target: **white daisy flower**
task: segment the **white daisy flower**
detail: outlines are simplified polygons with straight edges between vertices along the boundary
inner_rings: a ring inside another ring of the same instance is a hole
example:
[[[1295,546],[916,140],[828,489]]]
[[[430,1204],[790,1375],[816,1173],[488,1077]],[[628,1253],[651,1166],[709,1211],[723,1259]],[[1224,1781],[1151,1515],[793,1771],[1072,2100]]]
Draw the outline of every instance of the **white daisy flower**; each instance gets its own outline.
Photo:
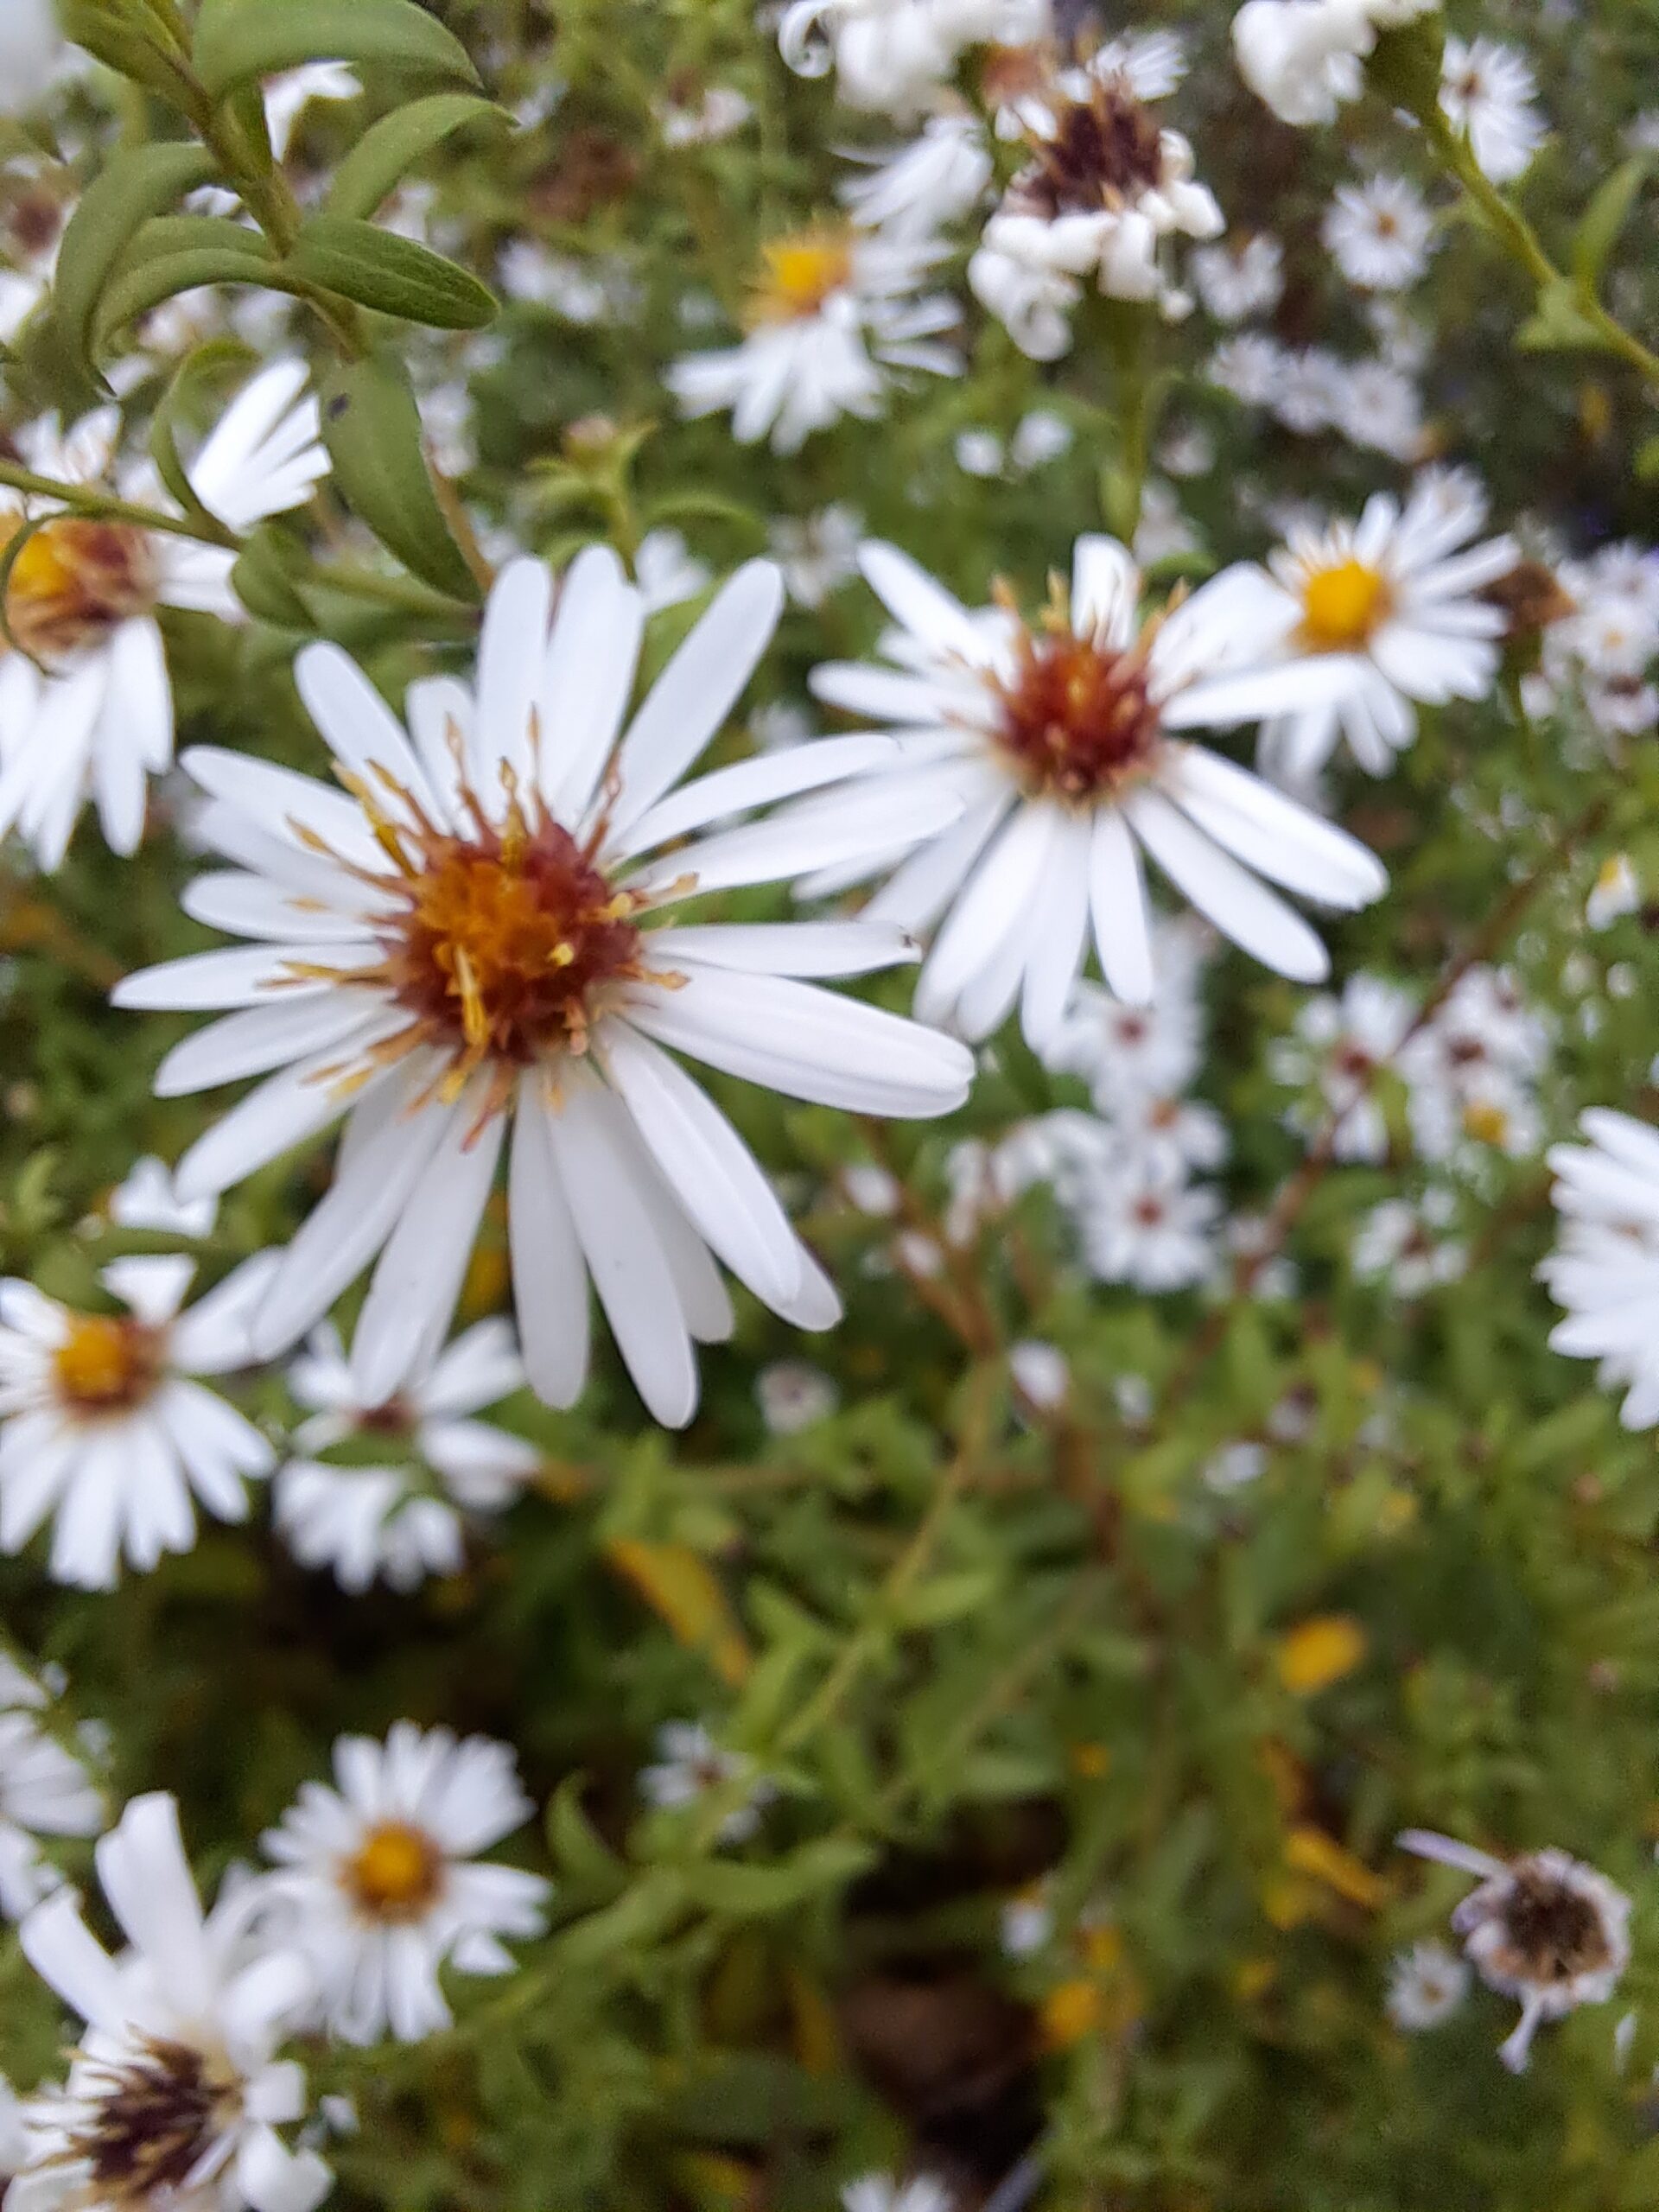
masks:
[[[1039,1050],[1058,1033],[1092,932],[1108,986],[1131,1004],[1153,997],[1152,944],[1140,855],[1143,847],[1186,899],[1236,944],[1284,975],[1319,981],[1329,962],[1314,931],[1259,880],[1262,876],[1338,909],[1369,904],[1386,886],[1382,868],[1356,841],[1179,732],[1222,727],[1339,696],[1349,677],[1340,664],[1285,660],[1297,612],[1258,572],[1235,567],[1142,623],[1140,575],[1126,550],[1107,537],[1084,537],[1075,546],[1070,594],[1059,588],[1040,623],[1027,625],[1007,600],[972,614],[895,548],[874,543],[861,555],[865,576],[895,620],[885,646],[896,668],[832,663],[814,671],[813,688],[827,703],[905,728],[907,763],[920,755],[936,764],[922,774],[969,794],[968,812],[944,836],[904,837],[916,850],[871,904],[870,917],[921,930],[950,910],[922,973],[916,1004],[976,1039],[991,1034],[1020,999],[1026,1035]],[[878,772],[866,788],[893,794],[883,819],[899,822],[899,796],[918,776],[908,766],[904,785]],[[866,876],[894,860],[893,843],[872,840]]]
[[[1163,1293],[1194,1287],[1209,1280],[1215,1271],[1222,1200],[1212,1186],[1185,1182],[1148,1162],[1128,1160],[1095,1184],[1077,1213],[1084,1260],[1096,1281],[1126,1284],[1145,1293]]]
[[[1293,649],[1313,657],[1333,654],[1359,671],[1357,680],[1334,697],[1268,720],[1262,730],[1259,765],[1294,777],[1322,764],[1344,736],[1358,764],[1372,775],[1382,774],[1416,734],[1415,705],[1478,699],[1490,690],[1497,672],[1505,615],[1478,594],[1513,568],[1520,555],[1507,535],[1470,545],[1486,519],[1485,498],[1471,479],[1434,471],[1419,479],[1403,511],[1390,495],[1377,493],[1367,504],[1358,523],[1294,532],[1268,564],[1286,596],[1284,612]]]
[[[999,1916],[1001,1946],[1006,1956],[1014,1959],[1030,1958],[1046,1948],[1055,1932],[1052,1878],[1042,1877],[1014,1893],[1001,1906]]]
[[[1408,2033],[1421,2032],[1439,2026],[1463,2005],[1472,1977],[1468,1964],[1444,1944],[1435,1942],[1421,1942],[1395,1955],[1390,1964],[1384,2011],[1394,2025]]]
[[[1551,1046],[1549,1025],[1525,1000],[1508,970],[1480,966],[1468,970],[1428,1024],[1415,1033],[1402,1054],[1401,1066],[1410,1089],[1408,1105],[1414,1142],[1424,1157],[1440,1161],[1458,1156],[1469,1142],[1498,1148],[1515,1158],[1535,1151],[1540,1140],[1540,1119],[1532,1090],[1548,1060]]]
[[[945,294],[922,294],[921,287],[948,247],[898,229],[861,230],[850,224],[823,226],[771,238],[762,245],[762,271],[753,291],[746,339],[736,348],[686,355],[668,368],[664,379],[687,416],[730,411],[733,436],[744,444],[769,436],[774,452],[792,454],[808,436],[847,416],[869,420],[880,413],[893,371],[912,370],[950,377],[961,373],[961,356],[945,340],[961,321],[957,303]]]
[[[1277,238],[1263,233],[1243,238],[1235,242],[1205,245],[1194,250],[1188,262],[1189,272],[1201,303],[1215,320],[1231,324],[1274,309],[1283,293],[1283,249]]]
[[[300,117],[313,102],[340,103],[359,97],[363,87],[350,68],[341,62],[325,60],[303,65],[264,79],[262,90],[266,124],[275,156],[280,162],[286,158]]]
[[[1039,97],[1025,134],[1031,157],[1005,193],[969,266],[969,283],[983,304],[1006,323],[1017,345],[1036,359],[1053,359],[1071,345],[1070,313],[1090,288],[1109,297],[1157,302],[1171,315],[1189,305],[1169,274],[1166,243],[1176,237],[1213,238],[1224,226],[1212,194],[1193,180],[1192,149],[1179,133],[1162,128],[1122,72],[1103,71],[1096,65],[1063,73]]]
[[[1297,1011],[1294,1036],[1279,1040],[1270,1050],[1269,1065],[1276,1081],[1300,1088],[1317,1082],[1325,1114],[1335,1117],[1331,1152],[1337,1160],[1380,1162],[1388,1155],[1388,1128],[1382,1108],[1374,1092],[1378,1071],[1391,1065],[1414,1018],[1416,1006],[1409,994],[1383,978],[1362,973],[1348,979],[1339,997],[1322,994],[1309,1000]],[[1311,1132],[1314,1117],[1298,1110],[1293,1125]]]
[[[1331,425],[1351,444],[1363,450],[1382,452],[1407,464],[1421,457],[1427,443],[1421,393],[1411,374],[1394,362],[1377,359],[1345,364],[1329,398]]]
[[[747,1798],[730,1811],[719,1827],[719,1840],[731,1844],[749,1840],[759,1829],[762,1812],[776,1796],[775,1787],[756,1772],[753,1759],[720,1745],[703,1724],[677,1721],[662,1726],[656,1736],[657,1763],[643,1770],[638,1778],[640,1793],[652,1806],[671,1809],[694,1804],[709,1792],[740,1783],[747,1785]]]
[[[19,1669],[9,1667],[0,1682],[0,1913],[18,1919],[58,1885],[60,1876],[41,1853],[40,1839],[96,1836],[104,1826],[104,1804],[81,1760],[43,1726],[40,1713],[47,1700],[43,1689]]]
[[[1367,291],[1399,291],[1417,282],[1427,269],[1433,230],[1433,219],[1416,188],[1402,176],[1379,174],[1359,184],[1338,186],[1322,226],[1324,243],[1348,282]]]
[[[1446,37],[1440,106],[1454,127],[1465,134],[1477,164],[1490,180],[1501,184],[1513,181],[1527,170],[1548,134],[1548,127],[1535,105],[1537,82],[1529,61],[1517,48],[1491,39]]]
[[[1193,1000],[1170,984],[1156,954],[1165,931],[1154,932],[1154,970],[1159,986],[1150,1004],[1126,1004],[1087,981],[1077,986],[1062,1023],[1043,1052],[1046,1065],[1054,1072],[1080,1075],[1090,1086],[1096,1104],[1105,1113],[1146,1098],[1172,1096],[1184,1090],[1198,1071],[1202,1042],[1198,1007]]]
[[[1454,1196],[1445,1189],[1432,1188],[1417,1199],[1392,1198],[1382,1201],[1361,1219],[1353,1242],[1351,1261],[1355,1274],[1363,1279],[1384,1281],[1394,1295],[1410,1300],[1464,1276],[1469,1262],[1466,1244],[1448,1233],[1458,1211]]]
[[[839,1403],[839,1390],[832,1377],[804,1362],[784,1361],[772,1364],[761,1371],[756,1381],[756,1397],[767,1430],[774,1435],[794,1435],[834,1414]]]
[[[1600,2004],[1611,1998],[1630,1958],[1630,1898],[1596,1870],[1557,1849],[1546,1849],[1505,1861],[1433,1832],[1408,1830],[1397,1839],[1404,1849],[1469,1873],[1479,1883],[1452,1914],[1452,1927],[1464,1940],[1465,1952],[1486,1985],[1521,2004],[1521,2019],[1498,2053],[1504,2064],[1516,2073],[1525,2069],[1535,2030],[1586,2004]]]
[[[1049,463],[1069,452],[1076,441],[1072,426],[1051,409],[1039,408],[1029,410],[1016,425],[1009,443],[1009,459],[1017,471],[1027,474]]]
[[[332,1323],[320,1326],[287,1373],[290,1390],[312,1414],[292,1432],[293,1456],[278,1467],[271,1485],[276,1526],[296,1559],[308,1567],[331,1568],[342,1588],[360,1592],[379,1575],[395,1590],[410,1591],[429,1574],[454,1574],[464,1565],[466,1516],[499,1513],[542,1465],[542,1453],[529,1440],[471,1417],[524,1387],[526,1378],[512,1331],[504,1321],[490,1319],[474,1326],[410,1376],[391,1400],[367,1403],[356,1386],[350,1362]],[[386,1463],[336,1463],[315,1456],[346,1445],[391,1453]]]
[[[1266,1472],[1270,1459],[1266,1445],[1256,1440],[1236,1440],[1219,1447],[1204,1464],[1199,1475],[1206,1488],[1217,1496],[1226,1497],[1251,1487]]]
[[[415,2042],[450,2025],[452,2015],[438,1984],[441,1968],[493,1976],[514,1970],[502,1939],[531,1939],[544,1932],[550,1885],[542,1877],[476,1857],[529,1820],[534,1808],[520,1786],[511,1747],[475,1736],[460,1741],[446,1728],[424,1731],[406,1719],[394,1725],[383,1745],[362,1737],[340,1738],[334,1747],[334,1788],[308,1781],[279,1825],[261,1840],[276,1871],[263,1886],[269,1930],[302,1948],[315,1973],[320,2018],[332,2034],[359,2046],[391,2036]]]
[[[60,864],[82,806],[91,798],[111,849],[130,855],[143,834],[148,777],[168,767],[172,757],[175,714],[156,607],[168,605],[238,619],[241,609],[229,585],[236,553],[129,524],[60,513],[33,531],[10,566],[6,608],[13,650],[0,649],[0,836],[16,828],[48,873]],[[245,532],[262,519],[304,504],[328,467],[302,363],[283,362],[261,372],[238,395],[189,467],[190,480],[205,507],[232,530]],[[86,418],[66,437],[53,421],[37,424],[19,441],[28,467],[56,480],[94,484],[110,474],[120,421],[112,409]],[[147,465],[116,477],[122,495],[162,509],[171,503]],[[0,490],[0,533],[9,539],[35,518],[19,495]]]
[[[1537,1272],[1567,1315],[1550,1333],[1550,1347],[1570,1357],[1598,1358],[1603,1386],[1629,1388],[1620,1414],[1624,1426],[1635,1432],[1659,1424],[1659,1134],[1649,1123],[1622,1113],[1594,1108],[1580,1117],[1584,1145],[1554,1145],[1546,1156],[1557,1179],[1551,1194],[1562,1222],[1556,1247]]]
[[[20,115],[38,105],[53,86],[65,64],[67,53],[53,0],[9,0],[0,14],[0,114]]]
[[[1312,435],[1332,427],[1344,412],[1346,388],[1346,365],[1327,347],[1313,346],[1283,355],[1269,404],[1278,421],[1300,435]]]
[[[1245,333],[1223,341],[1214,351],[1205,372],[1208,380],[1246,405],[1262,407],[1272,404],[1292,357],[1271,338],[1258,333]]]
[[[263,1078],[180,1162],[176,1185],[186,1198],[220,1191],[349,1115],[334,1185],[281,1259],[253,1326],[260,1357],[286,1350],[379,1255],[355,1334],[352,1364],[365,1403],[388,1400],[446,1335],[479,1224],[505,1153],[519,1330],[531,1383],[551,1404],[573,1404],[588,1370],[588,1274],[646,1405],[666,1425],[684,1425],[697,1402],[695,1342],[721,1340],[734,1323],[715,1256],[798,1326],[830,1326],[839,1304],[745,1146],[671,1053],[847,1110],[925,1116],[952,1110],[967,1094],[972,1058],[951,1039],[798,978],[865,973],[906,957],[904,934],[888,925],[658,927],[686,896],[773,880],[866,849],[886,799],[860,788],[840,804],[680,843],[712,820],[868,770],[896,749],[866,739],[761,756],[674,789],[728,715],[772,632],[783,589],[771,565],[753,563],[729,582],[671,659],[618,742],[643,632],[642,600],[608,549],[590,548],[570,568],[550,620],[551,576],[534,561],[512,563],[492,591],[474,689],[447,677],[411,687],[408,734],[352,661],[332,645],[309,646],[296,664],[300,692],[334,754],[345,793],[244,754],[198,750],[185,763],[212,800],[198,824],[202,842],[238,865],[191,887],[188,911],[252,941],[130,976],[115,995],[126,1007],[239,1009],[175,1049],[156,1078],[166,1096]],[[941,827],[963,804],[929,771],[905,800]]]
[[[779,18],[779,48],[788,67],[803,76],[817,77],[836,71],[837,96],[849,105],[899,117],[913,114],[953,72],[959,56],[971,45],[1022,46],[1045,36],[1049,28],[1049,0],[791,0]]]
[[[248,1892],[228,1890],[204,1917],[182,1846],[174,1799],[160,1795],[137,1798],[96,1849],[100,1885],[130,1948],[111,1959],[86,1928],[73,1895],[61,1891],[35,1909],[20,1932],[29,1963],[86,2024],[71,2053],[67,2082],[36,2093],[22,2111],[28,2154],[7,2195],[16,2212],[87,2212],[164,2203],[226,2212],[313,2212],[330,2190],[332,2173],[314,2151],[290,2149],[276,2130],[303,2116],[306,2088],[300,2067],[274,2056],[314,1996],[309,1968],[295,1951],[256,1946],[248,1936]]]
[[[930,2177],[919,2177],[902,2183],[884,2174],[869,2174],[846,2185],[842,2190],[842,2212],[952,2212],[955,2200],[940,2182]]]
[[[186,1312],[180,1310],[196,1269],[188,1255],[128,1256],[103,1268],[99,1283],[129,1310],[122,1317],[73,1312],[16,1277],[0,1283],[0,1550],[19,1553],[48,1517],[54,1521],[49,1572],[55,1580],[86,1588],[113,1587],[122,1555],[138,1572],[152,1570],[166,1552],[188,1552],[197,1539],[194,1500],[216,1518],[238,1522],[248,1516],[247,1479],[267,1474],[274,1456],[263,1435],[196,1377],[226,1374],[250,1363],[249,1319],[275,1273],[276,1254],[250,1259]]]

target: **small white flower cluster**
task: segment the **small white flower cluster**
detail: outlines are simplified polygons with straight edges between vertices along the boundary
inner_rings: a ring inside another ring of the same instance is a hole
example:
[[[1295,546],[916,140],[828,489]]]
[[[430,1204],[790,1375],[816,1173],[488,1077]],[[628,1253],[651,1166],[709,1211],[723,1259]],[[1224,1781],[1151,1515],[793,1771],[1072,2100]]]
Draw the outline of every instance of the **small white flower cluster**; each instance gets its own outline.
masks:
[[[1659,727],[1659,684],[1655,682],[1655,664],[1659,662],[1659,553],[1629,543],[1605,546],[1583,560],[1564,560],[1554,569],[1556,582],[1572,604],[1571,611],[1545,630],[1541,667],[1523,680],[1523,698],[1529,712],[1541,720],[1569,700],[1581,703],[1597,728],[1611,735],[1643,735]]]
[[[1281,120],[1296,127],[1334,123],[1341,105],[1358,99],[1364,85],[1363,60],[1375,48],[1378,34],[1438,10],[1440,0],[1248,0],[1234,18],[1232,34],[1236,59],[1246,83]]]
[[[1022,46],[1044,37],[1050,28],[1049,0],[790,0],[779,20],[779,45],[788,67],[808,77],[836,73],[837,96],[849,105],[901,118],[912,116],[950,76],[965,50],[976,45]]]
[[[1287,349],[1265,333],[1248,331],[1224,340],[1216,347],[1207,368],[1209,380],[1245,405],[1269,411],[1283,427],[1303,437],[1333,432],[1356,447],[1408,462],[1421,457],[1427,442],[1421,394],[1412,370],[1386,350],[1370,359],[1347,360],[1325,346]]]

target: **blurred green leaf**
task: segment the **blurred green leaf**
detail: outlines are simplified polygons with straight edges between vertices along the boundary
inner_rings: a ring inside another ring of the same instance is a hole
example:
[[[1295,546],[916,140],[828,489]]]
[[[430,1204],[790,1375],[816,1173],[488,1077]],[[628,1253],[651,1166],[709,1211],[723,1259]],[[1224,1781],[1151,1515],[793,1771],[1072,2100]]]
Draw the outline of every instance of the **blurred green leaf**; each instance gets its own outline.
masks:
[[[60,241],[52,296],[51,320],[64,345],[84,363],[90,360],[89,340],[93,317],[106,283],[145,223],[216,174],[214,158],[197,144],[168,143],[116,153],[83,194]]]
[[[488,288],[457,264],[423,245],[359,219],[325,214],[311,218],[304,226],[283,265],[295,278],[387,315],[443,329],[478,329],[493,321],[499,304]]]
[[[401,74],[477,84],[479,76],[465,48],[428,10],[409,0],[204,0],[196,24],[193,51],[194,73],[215,98],[249,79],[270,75],[311,61],[326,60],[385,69]]]
[[[411,573],[453,598],[476,599],[479,590],[440,508],[426,462],[417,408],[405,369],[385,355],[377,355],[362,361],[338,365],[323,375],[321,389],[322,436],[334,464],[334,484],[342,498]]]
[[[474,123],[512,124],[507,112],[485,99],[467,93],[438,93],[397,109],[376,122],[343,158],[325,194],[321,210],[325,216],[341,219],[371,218],[411,168],[454,133]]]

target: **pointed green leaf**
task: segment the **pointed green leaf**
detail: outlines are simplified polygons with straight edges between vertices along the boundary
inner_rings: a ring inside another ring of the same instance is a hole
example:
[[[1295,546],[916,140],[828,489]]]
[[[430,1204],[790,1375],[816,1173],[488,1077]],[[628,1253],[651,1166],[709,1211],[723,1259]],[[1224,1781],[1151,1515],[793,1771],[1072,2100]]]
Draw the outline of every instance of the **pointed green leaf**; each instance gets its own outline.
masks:
[[[213,155],[197,144],[168,143],[116,154],[86,191],[66,230],[60,249],[51,308],[52,321],[61,342],[76,359],[88,360],[87,341],[94,311],[105,284],[140,228],[190,190],[211,180],[216,172]]]
[[[385,356],[375,356],[363,361],[340,365],[323,376],[321,389],[322,436],[334,464],[334,485],[342,498],[410,572],[453,599],[476,600],[479,588],[444,520],[427,467],[417,406],[404,369]]]
[[[182,109],[188,87],[186,81],[156,36],[117,16],[97,0],[58,0],[60,24],[66,36],[121,75],[163,96]]]
[[[494,318],[498,304],[492,292],[466,270],[422,245],[359,219],[320,215],[307,221],[285,264],[294,278],[392,317],[445,329],[482,328]]]
[[[409,170],[449,136],[470,124],[486,119],[511,124],[507,112],[473,93],[437,93],[395,110],[375,123],[342,161],[322,201],[322,213],[329,217],[368,219],[372,216]]]
[[[288,289],[280,271],[243,251],[212,246],[148,258],[115,278],[100,302],[94,334],[95,347],[101,353],[117,333],[135,318],[178,293],[218,283],[258,283],[277,289]]]
[[[1584,314],[1578,292],[1571,281],[1562,277],[1540,292],[1535,313],[1517,333],[1516,343],[1523,350],[1541,352],[1599,349],[1605,344],[1602,334]]]
[[[239,84],[311,61],[327,60],[381,67],[404,74],[477,85],[480,79],[463,45],[426,10],[410,0],[204,0],[194,35],[194,64],[196,76],[215,98]]]
[[[1605,262],[1649,174],[1653,157],[1639,154],[1616,168],[1596,192],[1573,238],[1573,269],[1580,284],[1593,296],[1598,291]]]

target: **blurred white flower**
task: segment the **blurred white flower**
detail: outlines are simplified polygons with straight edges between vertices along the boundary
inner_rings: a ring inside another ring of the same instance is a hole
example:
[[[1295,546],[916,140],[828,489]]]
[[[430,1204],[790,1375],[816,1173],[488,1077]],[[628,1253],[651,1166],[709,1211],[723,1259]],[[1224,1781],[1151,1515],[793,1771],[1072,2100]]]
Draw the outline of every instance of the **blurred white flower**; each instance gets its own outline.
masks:
[[[707,1727],[701,1723],[665,1723],[656,1736],[657,1763],[642,1770],[638,1779],[640,1793],[651,1805],[672,1809],[693,1805],[709,1792],[741,1784],[745,1797],[724,1816],[718,1832],[719,1840],[730,1844],[747,1840],[758,1832],[763,1810],[776,1797],[775,1787],[757,1773],[750,1758],[719,1745]]]
[[[836,1410],[840,1394],[835,1381],[821,1370],[803,1362],[790,1360],[773,1363],[761,1371],[756,1381],[756,1395],[766,1427],[773,1435],[793,1435],[830,1417]]]
[[[1548,130],[1535,105],[1537,81],[1529,61],[1519,48],[1482,36],[1469,41],[1450,35],[1446,42],[1440,106],[1453,125],[1466,134],[1476,162],[1489,179],[1499,184],[1513,181],[1527,170]]]
[[[1415,283],[1427,269],[1433,225],[1429,210],[1414,185],[1402,175],[1379,175],[1357,185],[1339,185],[1321,226],[1325,244],[1349,283],[1367,290],[1398,291]]]
[[[1273,310],[1283,293],[1283,249],[1277,238],[1260,232],[1230,242],[1205,245],[1194,249],[1187,265],[1198,296],[1209,314],[1220,322],[1233,323]]]
[[[300,1949],[310,1963],[316,1988],[315,2018],[346,2043],[367,2045],[390,2034],[403,2042],[418,2041],[450,2025],[451,2014],[439,1986],[440,1968],[491,1976],[512,1972],[515,1962],[501,1939],[533,1938],[544,1931],[550,1884],[533,1873],[480,1860],[477,1855],[524,1823],[534,1808],[520,1786],[512,1749],[476,1735],[460,1741],[447,1729],[423,1731],[406,1719],[395,1724],[383,1744],[361,1737],[341,1737],[334,1746],[334,1789],[312,1780],[261,1843],[275,1870],[263,1884],[261,1923],[267,1938]]]
[[[1391,2022],[1405,2032],[1416,2033],[1437,2027],[1459,2009],[1466,1997],[1471,1977],[1468,1963],[1442,1943],[1423,1941],[1395,1955],[1390,1963],[1385,2011]]]

